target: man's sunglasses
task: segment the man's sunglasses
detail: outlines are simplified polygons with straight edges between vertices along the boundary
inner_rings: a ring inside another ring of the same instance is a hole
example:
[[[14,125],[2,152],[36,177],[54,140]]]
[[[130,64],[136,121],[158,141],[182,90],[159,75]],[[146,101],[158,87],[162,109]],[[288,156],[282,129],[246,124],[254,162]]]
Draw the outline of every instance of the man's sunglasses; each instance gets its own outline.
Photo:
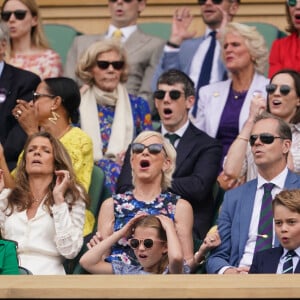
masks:
[[[258,138],[259,138],[262,143],[265,144],[271,144],[273,143],[275,139],[283,139],[282,137],[271,135],[273,134],[265,133],[261,133],[263,134],[255,135],[251,135],[249,141],[250,145],[253,146]]]
[[[218,5],[222,3],[224,1],[222,0],[212,0],[212,3],[216,5]],[[204,5],[205,4],[207,0],[198,0],[198,4],[200,5]]]
[[[172,101],[173,100],[178,100],[180,97],[182,93],[181,91],[176,90],[166,91],[162,90],[158,90],[154,92],[154,98],[155,98],[159,100],[163,100],[165,97],[166,93],[169,93],[169,95]]]
[[[129,246],[134,249],[136,249],[141,245],[139,244],[143,243],[144,247],[148,249],[152,248],[154,244],[154,242],[164,242],[166,241],[158,240],[154,240],[149,238],[147,239],[140,240],[135,238],[131,238],[128,242]]]
[[[293,7],[297,5],[297,0],[287,0],[287,4],[289,7]]]
[[[27,11],[28,10],[16,10],[14,11],[3,11],[1,12],[1,16],[2,20],[6,22],[9,21],[10,18],[13,13],[15,17],[18,20],[23,20],[25,18]]]
[[[143,144],[139,143],[132,143],[131,147],[132,153],[136,154],[140,154],[141,153],[147,148],[150,154],[154,154],[155,155],[160,153],[164,148],[162,144],[157,144],[159,143],[153,144],[151,144],[147,146]]]
[[[277,89],[278,86],[280,87],[279,92],[280,90],[280,94],[285,96],[289,94],[291,90],[291,87],[288,85],[280,85],[280,86],[275,84],[270,84],[266,85],[266,90],[269,95],[275,94],[274,93]]]
[[[124,66],[124,61],[111,61],[113,62],[98,60],[97,63],[97,65],[100,69],[105,70],[111,65],[112,65],[112,67],[116,70],[121,70]]]

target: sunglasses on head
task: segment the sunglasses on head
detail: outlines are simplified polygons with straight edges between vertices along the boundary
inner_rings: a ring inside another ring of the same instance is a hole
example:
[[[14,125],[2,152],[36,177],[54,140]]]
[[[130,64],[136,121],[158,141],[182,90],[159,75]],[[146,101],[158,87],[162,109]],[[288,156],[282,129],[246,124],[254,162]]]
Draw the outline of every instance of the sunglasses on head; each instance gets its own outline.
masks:
[[[266,86],[266,90],[269,95],[270,95],[274,94],[277,89],[277,87],[279,86],[279,90],[281,95],[284,95],[285,96],[289,94],[291,90],[291,87],[288,85],[280,85],[280,87],[279,85],[273,84],[269,84]]]
[[[131,248],[136,249],[140,246],[141,243],[143,243],[144,247],[148,249],[152,248],[154,244],[154,242],[165,242],[161,240],[154,240],[149,238],[147,239],[140,240],[135,238],[131,238],[128,242],[128,243]]]
[[[48,94],[42,94],[35,92],[33,92],[33,94],[32,99],[34,103],[41,97],[44,97],[55,98],[56,96]]]
[[[154,92],[154,98],[155,98],[159,100],[163,100],[165,97],[166,93],[168,93],[170,98],[172,99],[170,100],[178,100],[180,97],[182,93],[181,91],[175,90],[166,91],[162,90],[158,90]]]
[[[159,154],[164,148],[162,144],[157,144],[159,143],[153,144],[151,144],[147,146],[143,144],[139,143],[133,143],[131,146],[132,151],[134,154],[138,154],[142,153],[147,147],[149,153],[152,154]]]
[[[297,5],[297,0],[287,0],[287,4],[289,7],[293,7]]]
[[[224,1],[222,0],[212,0],[212,3],[216,5],[218,5],[222,3]],[[204,5],[205,4],[207,0],[198,0],[198,4],[200,5]]]
[[[124,61],[113,61],[111,62],[107,61],[103,61],[99,60],[98,62],[97,60],[97,65],[100,69],[104,70],[108,68],[111,64],[112,66],[115,70],[120,70],[122,69],[124,65]]]
[[[265,144],[271,144],[273,143],[275,139],[283,139],[282,137],[271,135],[273,134],[265,133],[261,133],[263,134],[255,135],[251,135],[249,141],[250,145],[253,146],[258,138],[259,138],[262,143]]]
[[[15,17],[18,20],[23,20],[25,18],[27,11],[25,10],[16,10],[14,11],[3,11],[1,12],[1,16],[2,20],[6,22],[9,21],[10,18],[13,13]]]

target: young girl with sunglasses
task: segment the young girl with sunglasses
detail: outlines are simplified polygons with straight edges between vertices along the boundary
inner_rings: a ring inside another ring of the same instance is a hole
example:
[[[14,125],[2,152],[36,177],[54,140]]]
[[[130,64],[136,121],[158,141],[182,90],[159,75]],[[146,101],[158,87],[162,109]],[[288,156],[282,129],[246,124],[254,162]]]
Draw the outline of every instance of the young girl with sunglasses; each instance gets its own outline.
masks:
[[[299,18],[300,0],[286,0],[285,9],[286,7],[286,14],[288,25],[286,30],[291,34],[286,37],[278,39],[273,42],[272,47],[270,51],[269,62],[269,77],[271,77],[278,71],[284,68],[290,68],[296,71],[300,71],[299,55],[300,35],[300,25]]]
[[[174,274],[189,273],[189,268],[184,267],[183,259],[183,255],[180,244],[173,221],[168,217],[161,215],[150,215],[140,214],[133,218],[123,227],[105,239],[101,241],[95,236],[92,241],[97,245],[92,247],[81,257],[80,262],[81,266],[91,273],[104,274]],[[134,266],[122,261],[113,261],[110,263],[102,260],[103,255],[119,240],[125,237],[130,237],[127,242],[132,249],[140,265]]]
[[[270,83],[266,86],[267,96],[267,100],[259,94],[253,97],[250,109],[250,114],[242,130],[229,149],[224,166],[225,179],[222,183],[226,189],[239,185],[245,181],[248,181],[257,177],[257,169],[252,156],[250,148],[250,144],[254,144],[256,137],[250,135],[254,123],[253,122],[256,116],[265,110],[282,119],[291,125],[293,139],[292,146],[288,158],[288,167],[296,173],[300,173],[300,86],[300,74],[296,71],[289,69],[282,69],[274,74],[270,80]],[[265,144],[272,144],[277,137],[271,137],[264,134],[260,136],[260,141]]]
[[[5,0],[1,8],[1,19],[6,23],[10,30],[10,53],[7,53],[6,62],[15,66],[35,73],[43,79],[53,77],[62,76],[63,70],[60,55],[50,48],[43,30],[42,21],[37,3],[33,0]]]

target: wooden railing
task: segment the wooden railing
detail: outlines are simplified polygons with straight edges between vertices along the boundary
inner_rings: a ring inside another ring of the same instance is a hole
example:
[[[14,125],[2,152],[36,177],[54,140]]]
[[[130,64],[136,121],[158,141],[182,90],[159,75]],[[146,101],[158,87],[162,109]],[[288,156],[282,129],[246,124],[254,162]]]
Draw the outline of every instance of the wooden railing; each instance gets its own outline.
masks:
[[[41,8],[42,15],[45,23],[55,23],[68,24],[75,27],[78,30],[84,33],[101,33],[105,31],[109,22],[110,15],[107,6],[108,0],[36,0]],[[271,23],[284,30],[286,26],[286,22],[284,6],[285,0],[270,0],[266,1],[258,0],[242,0],[237,16],[235,17],[235,21],[240,22],[254,21]],[[201,18],[199,5],[197,4],[197,0],[147,0],[147,6],[140,16],[139,22],[147,22],[156,21],[171,22],[172,15],[176,7],[183,6],[188,6],[195,17],[191,26],[191,30],[196,30],[198,35],[203,32],[204,26]]]
[[[287,275],[278,275],[274,274],[266,275],[250,275],[78,275],[56,276],[36,276],[32,275],[14,276],[0,276],[0,298],[61,298],[85,299],[89,298],[106,299],[219,299],[234,299],[238,298],[243,299],[275,299],[279,298],[284,299],[300,298],[300,275],[295,274]]]

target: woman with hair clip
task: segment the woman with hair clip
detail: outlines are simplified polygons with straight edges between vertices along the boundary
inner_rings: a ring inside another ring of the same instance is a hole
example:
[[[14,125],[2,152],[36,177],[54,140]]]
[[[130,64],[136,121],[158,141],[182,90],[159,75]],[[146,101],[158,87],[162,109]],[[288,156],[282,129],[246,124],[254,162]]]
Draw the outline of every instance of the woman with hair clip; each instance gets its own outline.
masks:
[[[173,221],[169,218],[163,215],[150,215],[140,214],[133,218],[123,227],[102,241],[94,237],[95,246],[90,248],[80,259],[81,266],[89,272],[96,274],[174,274],[189,273],[189,268],[184,267],[182,250]],[[104,254],[119,240],[124,237],[127,237],[129,246],[133,251],[140,265],[131,265],[123,261],[113,261],[110,263],[101,259]]]
[[[2,5],[1,10],[1,19],[6,23],[10,30],[10,50],[6,58],[6,62],[15,66],[35,73],[43,79],[53,77],[61,76],[63,72],[62,63],[59,54],[50,48],[43,30],[42,20],[38,6],[35,0],[5,0]]]
[[[289,69],[284,69],[275,73],[270,80],[270,84],[266,85],[267,99],[260,94],[258,94],[252,99],[249,116],[243,128],[229,149],[224,165],[224,171],[222,184],[225,189],[231,188],[244,182],[253,179],[257,177],[257,169],[253,159],[249,143],[250,135],[256,116],[265,110],[289,123],[292,131],[292,143],[288,158],[288,167],[296,173],[300,173],[300,74],[296,71]]]
[[[290,68],[296,71],[300,72],[300,24],[299,20],[300,12],[300,0],[286,0],[285,7],[288,26],[287,25],[286,31],[290,33],[287,37],[280,38],[275,40],[272,45],[270,52],[269,59],[269,77],[272,77],[275,73],[284,68]]]
[[[2,169],[0,173],[0,220],[1,236],[6,239],[10,239],[18,242],[18,254],[20,265],[31,271],[35,275],[61,275],[66,274],[62,262],[67,258],[74,258],[79,252],[83,243],[83,232],[85,208],[87,203],[87,195],[84,189],[77,181],[68,153],[61,143],[48,132],[37,132],[28,138],[24,148],[24,153],[17,168],[15,186],[12,190],[4,188],[4,178]]]

